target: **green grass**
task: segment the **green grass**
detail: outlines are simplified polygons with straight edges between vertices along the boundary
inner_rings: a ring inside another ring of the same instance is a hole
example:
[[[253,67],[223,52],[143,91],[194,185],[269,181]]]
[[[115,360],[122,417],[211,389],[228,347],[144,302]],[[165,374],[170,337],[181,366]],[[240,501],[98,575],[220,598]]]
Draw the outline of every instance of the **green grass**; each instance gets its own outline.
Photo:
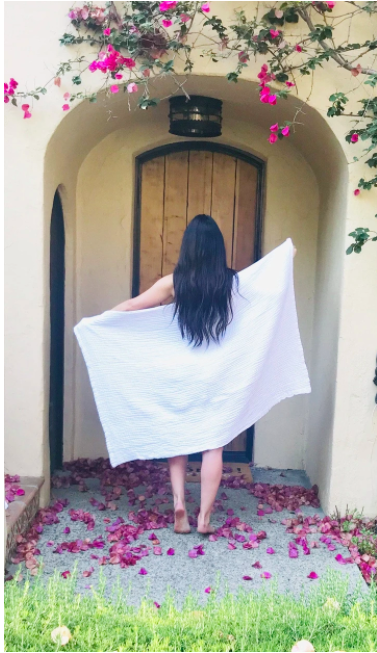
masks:
[[[207,596],[202,604],[192,595],[188,596],[182,609],[176,609],[173,595],[168,596],[158,610],[150,599],[145,599],[138,609],[131,607],[119,583],[111,588],[111,598],[106,596],[105,577],[101,574],[98,591],[85,590],[83,594],[78,593],[76,586],[76,571],[71,578],[63,579],[57,575],[47,583],[42,576],[23,582],[9,581],[5,588],[5,639],[7,652],[56,651],[106,652],[111,651],[242,651],[255,652],[290,651],[296,640],[309,639],[317,651],[377,651],[377,588],[371,588],[360,597],[359,589],[349,593],[347,583],[338,572],[329,572],[326,577],[312,586],[310,594],[297,598],[279,595],[273,581],[265,582],[265,588],[258,592],[242,591],[235,597],[228,593],[221,599],[216,597],[216,591]],[[67,626],[73,635],[71,641],[63,648],[51,641],[51,631],[59,625]]]

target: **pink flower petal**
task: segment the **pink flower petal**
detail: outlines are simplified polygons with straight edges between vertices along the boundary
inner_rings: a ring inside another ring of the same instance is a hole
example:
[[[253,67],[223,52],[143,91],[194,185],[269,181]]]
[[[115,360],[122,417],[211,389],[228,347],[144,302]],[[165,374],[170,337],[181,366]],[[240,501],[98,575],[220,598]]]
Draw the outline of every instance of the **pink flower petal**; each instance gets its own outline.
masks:
[[[162,21],[162,25],[166,28],[170,27],[173,23],[173,21],[168,19],[163,19]]]
[[[71,93],[68,92],[64,93],[63,97],[66,101],[67,100],[70,98],[70,94]]]
[[[290,128],[289,126],[285,126],[282,130],[282,135],[284,136],[288,136],[290,132]]]
[[[110,88],[110,92],[114,94],[119,92],[119,86],[117,85],[111,85]]]
[[[207,13],[211,12],[210,11],[210,6],[208,2],[206,2],[201,5],[201,11]]]
[[[157,609],[158,609],[162,606],[160,604],[155,601],[154,600],[154,604]]]
[[[204,592],[208,594],[212,593],[211,592],[211,588],[210,586],[206,588],[205,588]]]
[[[270,579],[272,576],[272,574],[266,571],[267,572],[262,572],[261,577],[262,578],[266,579]]]
[[[68,526],[64,528],[63,533],[65,534],[69,534],[71,531],[69,527]]]
[[[69,104],[64,104],[62,107],[63,111],[68,111],[70,108]]]
[[[105,28],[103,31],[103,33],[105,36],[109,36],[111,33],[111,29],[109,28]]]
[[[145,568],[141,568],[138,573],[140,574],[138,575],[147,575],[148,573],[146,569]]]
[[[360,194],[360,189],[355,189],[354,191],[354,195],[357,196]]]
[[[270,29],[270,34],[272,38],[276,38],[279,37],[280,33],[278,30]]]
[[[187,14],[182,13],[180,16],[180,18],[181,22],[185,23],[191,20],[191,17]]]
[[[242,577],[243,579],[243,580],[247,581],[251,581],[252,579],[252,577],[247,575],[246,575]]]
[[[269,139],[268,139],[271,144],[277,143],[275,142],[279,139],[278,138],[277,134],[273,133],[271,135],[270,133]]]
[[[70,575],[70,571],[68,570],[61,573],[61,575],[62,577],[66,578]]]
[[[278,132],[279,128],[279,127],[278,123],[274,123],[276,124],[271,125],[270,130],[272,132]]]
[[[275,550],[271,547],[269,547],[266,549],[266,553],[269,554],[275,554]]]
[[[191,558],[197,558],[198,556],[198,552],[195,550],[191,550],[188,552],[188,556]]]
[[[127,89],[128,93],[133,93],[138,92],[138,85],[135,83],[133,82],[127,85]]]
[[[309,573],[307,577],[310,579],[315,580],[313,579],[318,579],[319,576],[318,575],[316,572],[313,571]]]
[[[153,553],[156,555],[162,555],[162,548],[159,546],[155,546],[153,549]]]
[[[171,556],[175,555],[175,550],[173,548],[169,548],[167,551],[167,555]]]

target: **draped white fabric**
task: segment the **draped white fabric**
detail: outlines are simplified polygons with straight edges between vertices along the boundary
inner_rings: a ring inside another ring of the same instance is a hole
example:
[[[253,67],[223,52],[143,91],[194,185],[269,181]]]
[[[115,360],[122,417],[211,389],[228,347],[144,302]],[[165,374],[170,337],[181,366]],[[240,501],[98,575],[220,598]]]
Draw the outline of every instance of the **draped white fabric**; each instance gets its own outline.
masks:
[[[174,308],[172,304],[134,312],[105,311],[102,315],[82,319],[74,329],[86,363],[112,466],[136,459],[160,458],[203,451],[225,445],[267,413],[275,404],[290,396],[311,392],[298,326],[293,281],[293,243],[288,239],[260,260],[239,273],[239,295],[235,292],[233,298],[234,317],[220,343],[194,348],[182,339],[176,318],[172,320]]]

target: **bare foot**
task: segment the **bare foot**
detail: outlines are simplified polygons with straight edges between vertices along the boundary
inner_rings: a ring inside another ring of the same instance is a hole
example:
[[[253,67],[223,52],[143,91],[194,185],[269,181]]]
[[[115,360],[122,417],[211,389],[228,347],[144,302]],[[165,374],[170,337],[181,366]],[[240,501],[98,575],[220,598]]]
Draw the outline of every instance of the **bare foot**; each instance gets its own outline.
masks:
[[[216,530],[208,521],[208,523],[201,521],[198,517],[198,521],[197,532],[203,534],[213,534]]]
[[[185,534],[190,533],[191,529],[189,524],[186,510],[182,504],[178,503],[177,504],[174,509],[175,515],[174,530],[176,533]]]

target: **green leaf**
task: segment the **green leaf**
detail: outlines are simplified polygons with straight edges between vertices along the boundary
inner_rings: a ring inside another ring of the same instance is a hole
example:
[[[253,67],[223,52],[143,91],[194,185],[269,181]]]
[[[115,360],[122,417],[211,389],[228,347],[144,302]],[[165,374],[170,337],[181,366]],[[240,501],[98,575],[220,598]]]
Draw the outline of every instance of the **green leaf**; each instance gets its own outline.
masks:
[[[352,244],[347,248],[346,253],[348,255],[352,253],[354,248],[354,244]]]

